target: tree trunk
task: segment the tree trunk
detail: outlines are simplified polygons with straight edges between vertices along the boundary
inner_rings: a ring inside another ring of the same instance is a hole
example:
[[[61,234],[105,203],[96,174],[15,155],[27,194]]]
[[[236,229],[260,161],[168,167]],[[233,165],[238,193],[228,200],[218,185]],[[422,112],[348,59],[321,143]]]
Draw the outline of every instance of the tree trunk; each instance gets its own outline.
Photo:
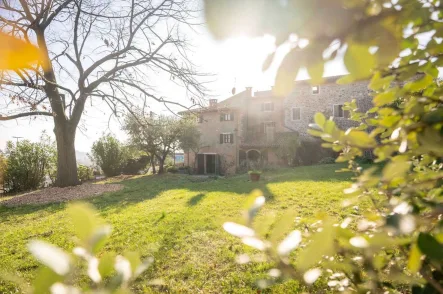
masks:
[[[56,139],[57,145],[57,177],[55,185],[59,187],[75,186],[80,184],[77,174],[77,166],[75,150],[75,139],[76,127],[70,127],[70,124],[67,122],[63,123],[55,122],[55,126],[54,131]]]
[[[164,163],[165,159],[161,157],[159,159],[159,167],[158,174],[163,174],[164,172]]]
[[[153,174],[156,174],[155,158],[153,155],[151,158],[151,162],[152,170]]]

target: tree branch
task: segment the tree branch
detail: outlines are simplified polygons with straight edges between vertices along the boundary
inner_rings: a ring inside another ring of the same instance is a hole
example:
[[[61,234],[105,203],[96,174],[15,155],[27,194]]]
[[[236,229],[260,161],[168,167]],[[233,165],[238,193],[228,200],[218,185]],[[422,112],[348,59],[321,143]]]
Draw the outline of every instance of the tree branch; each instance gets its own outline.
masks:
[[[33,112],[29,112],[17,114],[16,115],[4,116],[0,115],[0,121],[4,121],[11,120],[23,117],[34,116],[53,116],[53,114],[49,112],[37,111]]]

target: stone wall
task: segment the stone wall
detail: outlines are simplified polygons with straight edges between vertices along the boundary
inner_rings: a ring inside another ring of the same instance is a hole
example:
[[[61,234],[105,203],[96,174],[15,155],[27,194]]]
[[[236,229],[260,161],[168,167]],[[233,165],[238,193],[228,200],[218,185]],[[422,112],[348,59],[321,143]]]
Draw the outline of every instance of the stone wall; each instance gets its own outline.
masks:
[[[240,138],[238,133],[240,117],[239,112],[231,110],[229,111],[234,113],[234,121],[220,121],[220,115],[225,111],[213,110],[215,111],[201,112],[203,122],[198,124],[198,128],[201,133],[201,145],[202,147],[199,151],[199,153],[215,153],[220,155],[220,159],[225,167],[227,173],[235,173],[235,169],[237,161],[237,154],[238,146],[240,142]],[[220,144],[220,133],[232,133],[234,136],[234,143],[228,143]],[[185,164],[194,167],[195,159],[193,152],[185,154]]]
[[[285,113],[284,118],[287,131],[297,131],[303,140],[312,140],[312,136],[307,133],[308,125],[313,122],[314,113],[320,112],[324,113],[327,117],[333,116],[333,104],[343,104],[352,100],[356,99],[358,107],[360,111],[366,111],[372,107],[372,99],[370,90],[368,88],[368,82],[366,81],[346,85],[339,85],[335,83],[329,83],[319,86],[320,90],[318,94],[312,94],[312,86],[305,82],[297,82],[294,91],[284,100],[284,109]],[[334,120],[340,128],[348,128],[359,124],[346,118],[339,117],[335,117]],[[292,108],[300,107],[300,120],[292,120]]]

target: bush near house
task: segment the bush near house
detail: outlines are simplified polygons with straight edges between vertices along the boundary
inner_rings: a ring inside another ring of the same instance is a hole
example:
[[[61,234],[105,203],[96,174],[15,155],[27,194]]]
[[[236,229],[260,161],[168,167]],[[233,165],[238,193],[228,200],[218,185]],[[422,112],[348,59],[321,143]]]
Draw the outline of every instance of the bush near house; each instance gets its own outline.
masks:
[[[330,157],[327,157],[323,158],[317,163],[322,164],[331,164],[335,163],[335,158]]]
[[[302,141],[297,149],[295,156],[294,163],[296,166],[311,165],[319,163],[324,158],[328,157],[333,158],[337,158],[337,153],[332,151],[328,149],[323,148],[321,145],[322,142],[318,140],[314,140],[312,141]]]
[[[108,134],[103,136],[97,141],[93,143],[92,150],[92,154],[91,158],[101,169],[107,177],[114,176],[121,174],[123,164],[127,158],[127,154],[125,151],[125,147],[119,140],[112,136],[113,135]]]
[[[147,165],[150,161],[150,157],[146,155],[140,155],[142,156],[127,159],[122,168],[122,170],[123,174],[128,175],[133,175],[137,174],[141,171],[145,170],[145,169]]]
[[[56,163],[56,151],[54,143],[50,141],[49,137],[43,134],[39,142],[33,143],[28,140],[23,140],[16,143],[8,142],[6,148],[7,164],[4,177],[4,187],[7,192],[14,193],[38,189],[44,186],[46,178],[51,171],[55,169]]]

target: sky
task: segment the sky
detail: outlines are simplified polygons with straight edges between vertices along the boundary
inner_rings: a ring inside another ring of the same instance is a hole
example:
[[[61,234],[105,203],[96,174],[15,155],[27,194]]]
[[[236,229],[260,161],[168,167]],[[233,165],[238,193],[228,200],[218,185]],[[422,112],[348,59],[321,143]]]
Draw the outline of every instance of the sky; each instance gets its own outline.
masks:
[[[192,36],[193,49],[190,55],[192,60],[199,68],[203,72],[212,74],[211,83],[206,86],[211,93],[207,98],[216,98],[220,101],[231,96],[231,91],[234,86],[237,92],[241,92],[247,87],[253,87],[253,91],[270,89],[273,84],[278,64],[285,52],[284,47],[277,56],[277,60],[268,71],[262,73],[262,65],[268,54],[274,50],[273,37],[267,36],[257,38],[239,37],[223,41],[214,40],[204,25],[198,28],[198,32]],[[88,103],[81,125],[76,134],[76,150],[85,152],[89,152],[93,142],[104,133],[110,132],[115,135],[121,140],[125,141],[126,137],[119,122],[115,119],[109,121],[109,113],[105,107],[98,102],[93,101],[92,106]],[[33,119],[26,118],[4,122],[0,122],[0,149],[4,148],[7,140],[15,140],[15,137],[22,137],[34,141],[38,140],[42,131],[46,131],[49,135],[53,136],[53,123],[51,117]],[[163,89],[161,85],[157,90],[170,99],[186,105],[192,104],[186,98],[184,89],[165,85]],[[339,56],[338,60],[328,63],[325,70],[325,76],[333,76],[347,73]],[[153,103],[150,108],[158,114],[171,114],[164,106]],[[296,79],[304,79],[309,78],[306,72],[301,72]],[[181,111],[175,107],[174,111]]]

